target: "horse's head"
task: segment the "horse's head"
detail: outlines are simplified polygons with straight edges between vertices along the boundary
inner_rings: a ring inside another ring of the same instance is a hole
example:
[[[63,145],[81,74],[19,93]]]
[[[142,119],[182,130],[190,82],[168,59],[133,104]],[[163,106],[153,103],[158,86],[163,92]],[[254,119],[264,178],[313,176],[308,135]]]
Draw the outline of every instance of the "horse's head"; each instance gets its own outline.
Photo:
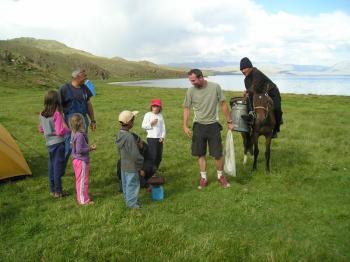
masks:
[[[262,123],[266,121],[269,115],[269,112],[272,108],[268,95],[266,94],[255,93],[253,97],[253,103],[254,109],[256,116],[256,121]]]

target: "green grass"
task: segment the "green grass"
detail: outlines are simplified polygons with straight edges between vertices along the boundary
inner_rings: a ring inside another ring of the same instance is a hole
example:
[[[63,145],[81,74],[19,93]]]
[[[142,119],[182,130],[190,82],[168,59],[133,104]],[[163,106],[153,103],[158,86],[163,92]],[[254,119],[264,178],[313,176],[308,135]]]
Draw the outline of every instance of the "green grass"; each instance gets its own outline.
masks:
[[[63,179],[63,186],[73,194],[58,201],[49,197],[47,175],[47,154],[43,138],[36,130],[38,112],[42,109],[44,90],[34,88],[21,90],[17,88],[0,87],[1,98],[0,121],[16,138],[33,172],[33,177],[22,180],[0,184],[0,261],[64,261],[68,260],[87,261],[181,261],[350,261],[350,223],[349,108],[350,97],[283,95],[284,124],[279,138],[272,141],[271,176],[264,175],[263,142],[260,138],[261,151],[257,171],[251,175],[252,158],[247,167],[243,166],[242,142],[239,133],[234,133],[238,177],[230,178],[231,188],[221,189],[215,179],[216,175],[212,158],[208,162],[209,186],[201,192],[196,189],[199,176],[196,161],[190,154],[190,142],[182,133],[182,103],[186,89],[165,89],[110,86],[101,82],[95,82],[98,94],[93,100],[98,127],[95,133],[90,132],[90,141],[97,144],[97,150],[91,154],[90,192],[95,201],[95,206],[77,207],[74,194],[74,176],[70,165]],[[165,198],[162,202],[153,202],[145,191],[141,190],[140,199],[144,206],[141,211],[131,211],[126,208],[121,194],[117,192],[115,169],[117,154],[114,142],[118,130],[117,115],[125,109],[142,111],[133,130],[145,139],[145,132],[140,129],[143,114],[149,110],[149,100],[154,97],[160,97],[164,102],[164,115],[168,132],[162,165],[166,179]],[[238,93],[226,92],[227,97],[234,96]]]

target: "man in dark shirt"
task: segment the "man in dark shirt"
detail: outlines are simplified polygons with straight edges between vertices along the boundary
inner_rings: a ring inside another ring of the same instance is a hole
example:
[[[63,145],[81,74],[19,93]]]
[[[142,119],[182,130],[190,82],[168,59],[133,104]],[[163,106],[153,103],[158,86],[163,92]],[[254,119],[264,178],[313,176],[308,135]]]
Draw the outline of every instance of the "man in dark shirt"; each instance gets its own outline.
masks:
[[[250,112],[248,116],[241,116],[247,121],[252,121],[252,113],[250,113],[254,111],[252,104],[253,93],[266,93],[270,96],[273,101],[274,105],[274,113],[276,121],[276,124],[273,131],[273,138],[277,138],[277,134],[280,130],[280,126],[282,123],[282,115],[283,113],[281,107],[281,98],[279,90],[275,83],[272,82],[268,77],[255,67],[254,68],[250,60],[246,56],[240,60],[240,70],[245,76],[244,80],[246,91],[244,92],[244,96],[249,98],[248,101],[248,105]]]
[[[90,118],[90,126],[93,132],[96,128],[96,122],[94,117],[94,113],[92,105],[90,98],[92,94],[88,87],[84,83],[87,78],[86,73],[84,69],[76,69],[72,74],[72,81],[61,86],[59,90],[59,93],[63,110],[65,122],[66,122],[68,126],[69,118],[75,113],[80,113],[84,116],[85,122],[86,131],[88,130],[89,122]],[[65,158],[67,162],[71,153],[70,140],[70,133],[65,136]]]

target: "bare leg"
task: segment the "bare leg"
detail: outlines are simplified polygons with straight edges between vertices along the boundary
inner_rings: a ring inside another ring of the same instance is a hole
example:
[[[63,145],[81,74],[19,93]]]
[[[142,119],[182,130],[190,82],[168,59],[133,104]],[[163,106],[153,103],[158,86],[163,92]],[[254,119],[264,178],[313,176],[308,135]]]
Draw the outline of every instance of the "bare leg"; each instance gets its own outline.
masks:
[[[198,159],[198,163],[200,172],[205,172],[206,170],[206,160],[205,156],[200,156]]]
[[[223,170],[224,160],[223,162],[223,157],[219,157],[221,158],[215,159],[215,164],[216,168],[218,171],[222,171]]]

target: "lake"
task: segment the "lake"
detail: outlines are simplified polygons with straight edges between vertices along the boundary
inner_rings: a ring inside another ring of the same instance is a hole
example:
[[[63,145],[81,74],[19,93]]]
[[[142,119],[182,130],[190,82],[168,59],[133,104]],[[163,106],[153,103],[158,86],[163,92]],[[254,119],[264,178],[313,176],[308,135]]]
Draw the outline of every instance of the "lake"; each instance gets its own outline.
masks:
[[[343,95],[350,96],[350,76],[295,76],[273,75],[269,77],[278,86],[281,93],[307,94],[328,95]],[[117,82],[109,83],[114,85],[133,86],[155,87],[172,88],[188,88],[190,84],[187,78],[181,78],[179,79],[168,79],[146,80],[126,82]],[[206,77],[207,80],[215,82],[221,85],[224,90],[233,91],[244,91],[244,75],[219,75],[217,76],[212,76]]]

